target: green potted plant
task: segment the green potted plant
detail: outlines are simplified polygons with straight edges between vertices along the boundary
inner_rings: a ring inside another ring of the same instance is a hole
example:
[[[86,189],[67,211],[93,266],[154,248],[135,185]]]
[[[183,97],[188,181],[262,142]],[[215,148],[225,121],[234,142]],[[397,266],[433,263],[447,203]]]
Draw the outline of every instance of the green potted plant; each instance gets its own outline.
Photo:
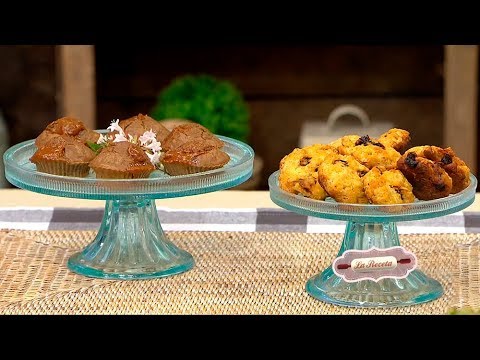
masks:
[[[215,134],[229,137],[247,143],[250,131],[249,110],[240,90],[230,81],[218,79],[207,74],[195,75],[190,74],[175,78],[172,82],[159,93],[157,100],[149,116],[163,123],[170,131],[174,126],[187,121],[191,121],[201,124]],[[261,171],[263,167],[263,160],[257,154],[254,159],[252,178],[234,189],[254,189],[260,181]]]
[[[185,75],[175,79],[165,88],[160,92],[155,105],[151,112],[152,117],[160,121],[167,119],[185,119],[199,123],[217,135],[221,135],[247,142],[250,128],[248,107],[240,91],[229,81],[217,79],[209,75]]]

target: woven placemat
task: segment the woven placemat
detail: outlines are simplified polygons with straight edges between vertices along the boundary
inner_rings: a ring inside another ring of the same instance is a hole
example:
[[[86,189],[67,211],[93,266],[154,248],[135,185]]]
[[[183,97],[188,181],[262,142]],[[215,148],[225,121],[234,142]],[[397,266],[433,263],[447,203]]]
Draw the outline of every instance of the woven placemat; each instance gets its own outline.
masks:
[[[455,309],[470,308],[475,311],[480,311],[480,235],[478,235],[475,240],[470,242],[457,244],[458,257],[459,265],[455,273],[454,290],[455,297],[452,308]]]
[[[442,283],[445,293],[440,299],[421,305],[383,309],[346,308],[324,303],[313,298],[306,293],[305,284],[308,279],[330,265],[340,246],[342,234],[317,234],[281,232],[167,232],[173,242],[191,253],[197,262],[193,270],[172,277],[150,280],[120,281],[94,279],[77,275],[67,269],[66,262],[69,256],[81,249],[95,237],[95,231],[38,231],[0,230],[0,314],[445,314],[449,308],[462,305],[478,306],[480,302],[479,284],[480,280],[479,263],[478,234],[463,234],[401,235],[402,245],[416,254],[420,269]]]

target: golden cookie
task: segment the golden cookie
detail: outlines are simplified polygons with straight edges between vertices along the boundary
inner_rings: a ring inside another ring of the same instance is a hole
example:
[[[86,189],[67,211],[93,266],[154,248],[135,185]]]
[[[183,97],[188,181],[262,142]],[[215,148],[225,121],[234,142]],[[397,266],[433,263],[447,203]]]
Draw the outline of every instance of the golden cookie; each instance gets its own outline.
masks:
[[[366,195],[371,204],[395,204],[410,203],[414,202],[415,198],[412,191],[413,190],[412,186],[405,177],[401,171],[397,170],[387,170],[382,172],[379,168],[374,167],[363,177],[363,181]]]
[[[401,154],[406,149],[411,139],[408,131],[401,129],[396,128],[392,128],[386,132],[381,135],[377,140],[377,141],[382,144],[386,147],[392,147]]]
[[[329,154],[323,161],[318,168],[318,175],[321,186],[325,189],[328,194],[338,202],[345,203],[354,203],[367,204],[368,200],[365,194],[362,177],[370,170],[358,162],[352,155]]]
[[[327,156],[332,153],[333,153],[337,154],[338,152],[333,146],[321,144],[315,144],[301,148],[306,152],[307,156],[308,156],[312,158],[314,162],[323,162],[326,156]]]
[[[318,166],[328,154],[337,152],[332,146],[316,144],[301,149],[297,148],[283,158],[280,163],[279,186],[286,191],[295,194],[300,194],[304,196],[318,200],[324,200],[327,194],[318,181]]]
[[[388,170],[391,169],[395,169],[398,159],[402,156],[396,150],[391,147],[385,146],[382,144],[373,140],[367,135],[359,137],[355,142],[353,146],[348,145],[351,144],[345,140],[346,146],[342,145],[338,147],[339,153],[345,155],[351,155],[362,164],[370,169],[377,167]],[[353,140],[352,138],[347,140]]]
[[[360,137],[359,135],[346,135],[336,140],[331,142],[332,143],[328,144],[338,149],[341,147],[352,147],[354,146],[356,142]]]

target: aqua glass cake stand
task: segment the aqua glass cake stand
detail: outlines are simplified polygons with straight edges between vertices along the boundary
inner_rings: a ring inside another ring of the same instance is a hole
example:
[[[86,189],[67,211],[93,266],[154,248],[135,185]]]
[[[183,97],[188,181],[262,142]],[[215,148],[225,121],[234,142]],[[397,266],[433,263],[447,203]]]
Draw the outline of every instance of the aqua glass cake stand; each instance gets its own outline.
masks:
[[[289,193],[280,188],[278,182],[279,171],[275,171],[269,178],[270,196],[273,202],[283,208],[300,214],[322,218],[346,221],[347,223],[338,257],[348,250],[365,250],[373,248],[385,249],[400,245],[396,222],[416,220],[438,217],[457,212],[467,207],[474,202],[477,180],[472,174],[470,186],[461,192],[444,198],[428,201],[417,201],[411,204],[383,205],[340,204],[328,197],[324,202]],[[444,293],[441,284],[417,269],[413,270],[404,278],[387,278],[381,279],[376,282],[368,279],[355,282],[348,282],[335,274],[330,265],[327,269],[309,279],[306,285],[307,292],[315,298],[326,302],[344,306],[365,307],[379,307],[402,306],[422,303],[439,298]]]
[[[68,261],[69,269],[85,276],[108,279],[141,279],[162,277],[181,273],[194,267],[194,259],[191,254],[179,248],[169,241],[162,229],[154,199],[161,199],[194,195],[230,188],[242,183],[252,176],[254,152],[251,147],[239,141],[221,136],[217,136],[225,142],[224,150],[232,159],[222,168],[196,174],[177,176],[170,176],[158,170],[153,172],[148,179],[98,179],[91,173],[85,178],[60,176],[37,172],[34,164],[28,161],[36,150],[33,140],[23,142],[9,148],[4,154],[5,172],[8,181],[18,187],[43,194],[65,197],[102,200],[106,200],[105,209],[100,228],[94,240],[80,252],[73,255]]]

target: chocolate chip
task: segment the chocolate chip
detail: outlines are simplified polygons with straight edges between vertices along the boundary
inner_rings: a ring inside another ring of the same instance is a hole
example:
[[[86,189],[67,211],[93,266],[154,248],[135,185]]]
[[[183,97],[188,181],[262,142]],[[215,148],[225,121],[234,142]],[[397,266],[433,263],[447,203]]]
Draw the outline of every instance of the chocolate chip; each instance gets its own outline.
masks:
[[[365,136],[361,136],[355,143],[355,146],[363,145],[365,146],[370,142],[371,142],[369,135],[363,135]]]
[[[311,157],[303,157],[300,161],[300,165],[303,166],[305,166],[309,164],[311,159]]]
[[[434,185],[435,189],[440,190],[438,191],[443,191],[445,189],[446,185],[443,183],[439,184],[436,184]]]
[[[338,159],[340,160],[335,160],[334,163],[338,162],[342,162],[345,166],[348,166],[348,162],[344,160],[342,160]]]
[[[385,149],[384,145],[378,142],[373,142],[369,136],[370,135],[363,135],[365,136],[361,136],[355,143],[355,146],[363,145],[365,146],[369,144],[369,143],[375,146],[382,147],[380,148]]]
[[[416,154],[413,152],[409,152],[411,153],[408,153],[405,159],[405,163],[411,168],[415,168],[418,164],[418,161],[416,161]]]
[[[385,149],[384,145],[378,142],[370,141],[371,144],[375,146],[382,147],[380,148]]]
[[[404,200],[402,191],[397,187],[393,187],[395,191],[395,192],[399,194],[401,198],[401,200]]]
[[[452,157],[448,154],[446,154],[442,157],[441,162],[442,164],[447,165],[452,163]]]

